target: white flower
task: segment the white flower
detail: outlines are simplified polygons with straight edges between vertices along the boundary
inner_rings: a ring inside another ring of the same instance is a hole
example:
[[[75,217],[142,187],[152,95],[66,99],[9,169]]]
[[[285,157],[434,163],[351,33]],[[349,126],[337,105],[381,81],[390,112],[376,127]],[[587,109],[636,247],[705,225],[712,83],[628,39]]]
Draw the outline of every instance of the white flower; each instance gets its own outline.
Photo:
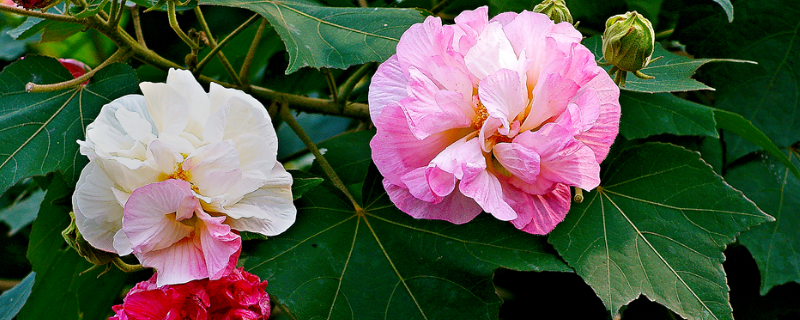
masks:
[[[291,192],[292,177],[277,160],[277,138],[269,116],[261,103],[242,91],[230,89],[212,83],[207,94],[189,71],[171,69],[166,83],[140,83],[143,95],[128,95],[113,101],[103,107],[97,119],[87,127],[86,141],[79,141],[81,153],[91,159],[79,178],[73,200],[77,226],[87,241],[99,249],[124,255],[134,252],[142,260],[140,244],[132,243],[123,227],[123,219],[131,219],[125,206],[133,191],[144,186],[172,179],[189,182],[193,198],[199,199],[200,207],[196,212],[204,211],[213,217],[225,217],[224,223],[234,230],[254,232],[269,236],[280,234],[294,223],[296,214]],[[199,217],[179,222],[188,225],[198,222]]]

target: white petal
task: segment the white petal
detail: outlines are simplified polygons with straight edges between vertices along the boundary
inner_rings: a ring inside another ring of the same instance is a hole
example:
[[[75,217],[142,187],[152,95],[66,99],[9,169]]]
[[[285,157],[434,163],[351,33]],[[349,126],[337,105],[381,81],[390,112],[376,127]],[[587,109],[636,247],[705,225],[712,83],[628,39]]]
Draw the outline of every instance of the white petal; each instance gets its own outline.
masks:
[[[76,225],[86,240],[93,246],[104,251],[115,252],[114,243],[114,234],[121,229],[123,213],[122,208],[118,203],[113,192],[114,184],[96,162],[90,162],[83,170],[76,185],[76,189],[72,199],[73,208],[76,218]]]
[[[291,176],[280,163],[276,163],[269,180],[264,186],[254,192],[246,195],[236,204],[225,209],[230,218],[226,222],[235,230],[259,233],[268,236],[273,236],[281,233],[288,229],[295,221],[297,211],[293,203],[291,185],[293,181]]]
[[[464,57],[465,64],[470,72],[480,80],[491,74],[503,68],[513,70],[517,70],[520,62],[511,44],[503,31],[502,26],[498,21],[493,23],[489,23],[479,36],[477,42],[467,53]]]
[[[186,127],[189,121],[189,116],[191,109],[187,100],[176,90],[167,84],[143,82],[139,85],[141,90],[144,94],[147,104],[148,111],[159,133],[169,133],[177,135],[181,133]]]

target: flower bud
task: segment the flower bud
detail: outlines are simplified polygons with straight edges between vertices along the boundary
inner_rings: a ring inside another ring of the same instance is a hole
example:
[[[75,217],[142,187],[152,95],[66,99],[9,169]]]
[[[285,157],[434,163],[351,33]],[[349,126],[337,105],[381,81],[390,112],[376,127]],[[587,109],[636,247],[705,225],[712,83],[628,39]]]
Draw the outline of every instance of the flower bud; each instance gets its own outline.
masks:
[[[66,229],[62,231],[62,236],[69,246],[76,250],[81,256],[94,265],[104,265],[112,261],[116,255],[114,254],[96,249],[89,244],[83,237],[76,227],[76,223],[74,213],[70,211],[71,223]]]
[[[611,76],[618,71],[620,71],[614,81],[624,87],[625,76],[628,71],[633,72],[637,76],[644,79],[652,79],[653,77],[643,74],[639,70],[647,66],[651,61],[651,57],[654,51],[655,35],[651,22],[643,16],[634,11],[611,17],[606,21],[606,29],[603,35],[603,42],[602,46],[604,58],[608,63],[614,66],[610,72]]]
[[[541,3],[535,6],[533,9],[534,12],[541,13],[546,15],[552,20],[556,23],[564,22],[573,23],[573,19],[570,12],[567,7],[564,0],[546,0]]]

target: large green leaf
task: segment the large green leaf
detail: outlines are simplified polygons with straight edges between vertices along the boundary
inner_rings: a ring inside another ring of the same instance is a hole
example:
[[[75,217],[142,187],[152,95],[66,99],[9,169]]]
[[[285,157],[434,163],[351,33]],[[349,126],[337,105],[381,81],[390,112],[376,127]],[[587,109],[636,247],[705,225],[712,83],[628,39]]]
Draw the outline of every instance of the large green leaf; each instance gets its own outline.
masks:
[[[35,272],[32,272],[11,289],[4,292],[0,297],[0,320],[11,320],[14,318],[25,303],[30,295],[35,279]]]
[[[773,219],[761,211],[738,191],[728,185],[694,152],[668,144],[650,143],[627,149],[615,158],[603,174],[601,186],[587,195],[583,203],[574,205],[567,217],[551,234],[549,240],[560,254],[595,291],[612,314],[616,314],[621,307],[642,294],[689,319],[733,319],[725,273],[722,266],[724,249],[738,233],[752,226]]]
[[[631,74],[627,78],[625,85],[622,89],[633,91],[652,93],[674,92],[698,90],[712,90],[714,89],[692,78],[697,69],[703,65],[710,62],[740,62],[735,64],[740,64],[748,61],[728,59],[694,59],[674,54],[664,49],[660,43],[656,43],[655,49],[652,58],[662,57],[661,59],[654,61],[640,71],[646,74],[655,77],[654,79],[641,79]],[[603,61],[602,44],[601,36],[594,36],[583,40],[582,43],[594,53],[596,59]],[[612,66],[606,66],[605,69],[609,70]],[[726,67],[732,64],[725,64]]]
[[[352,65],[375,61],[384,61],[394,54],[396,45],[404,31],[412,25],[424,21],[421,11],[414,9],[384,8],[360,8],[326,7],[311,1],[293,0],[261,0],[251,1],[229,0],[201,0],[201,4],[230,6],[244,8],[257,12],[269,20],[284,42],[290,57],[287,74],[306,66],[317,68],[327,67],[336,68],[345,68]]]
[[[728,130],[735,133],[746,140],[762,148],[781,162],[798,178],[800,178],[800,170],[789,159],[764,133],[743,117],[741,115],[723,110],[715,109],[714,113],[718,128]]]
[[[125,274],[115,268],[103,273],[104,268],[87,271],[92,265],[65,244],[60,232],[70,224],[71,198],[72,187],[57,174],[47,190],[45,198],[31,232],[28,250],[28,257],[36,274],[36,280],[30,296],[18,315],[18,319],[23,320],[49,319],[58,314],[58,319],[100,319],[106,317],[111,311],[111,304],[121,292]]]
[[[745,245],[751,253],[758,264],[761,274],[761,295],[765,294],[774,286],[793,281],[800,282],[800,239],[798,235],[800,228],[800,181],[772,157],[766,156],[729,170],[725,179],[743,192],[767,213],[775,217],[775,221],[762,224],[742,233],[739,238],[741,243]],[[798,150],[793,150],[790,154],[793,163],[800,165]]]
[[[740,114],[759,128],[780,147],[786,147],[800,140],[800,96],[797,91],[800,86],[800,68],[795,67],[800,53],[800,1],[765,0],[761,1],[735,1],[737,17],[733,23],[728,23],[724,14],[713,4],[689,7],[683,12],[674,36],[687,45],[687,50],[694,55],[744,59],[756,61],[759,65],[745,64],[728,64],[707,68],[706,80],[718,90],[714,95],[716,107]],[[732,161],[748,153],[756,151],[758,147],[738,137],[726,138],[728,160]]]
[[[138,83],[134,71],[127,65],[115,64],[99,71],[87,85],[61,91],[42,93],[27,93],[24,88],[29,81],[39,84],[60,82],[72,79],[71,75],[56,59],[34,56],[29,56],[24,59],[6,67],[0,75],[0,139],[0,193],[4,192],[17,181],[30,176],[41,175],[58,170],[63,172],[68,181],[76,181],[79,171],[87,160],[79,154],[76,140],[84,138],[85,127],[90,123],[103,105],[120,96],[134,92]]]
[[[371,165],[365,178],[352,186],[363,184],[363,210],[357,210],[327,182],[306,193],[297,203],[298,209],[297,223],[285,233],[258,244],[254,248],[243,252],[245,268],[269,281],[268,291],[297,319],[496,319],[501,300],[497,297],[491,280],[494,270],[501,267],[517,270],[562,271],[570,270],[555,254],[543,238],[519,231],[507,222],[498,221],[486,213],[469,223],[457,226],[444,221],[416,220],[398,210],[389,200],[382,187],[382,178],[375,167]],[[347,157],[335,156],[337,148],[330,148],[327,152],[334,168],[347,168]],[[350,134],[337,138],[342,143],[351,140]],[[362,144],[358,147],[368,150],[368,145]],[[354,171],[340,171],[344,176]]]
[[[698,135],[718,137],[713,109],[703,105],[679,98],[669,93],[652,94],[627,91],[621,91],[620,102],[622,109],[622,117],[620,123],[620,134],[629,139],[643,138],[648,136],[667,133],[678,135]]]

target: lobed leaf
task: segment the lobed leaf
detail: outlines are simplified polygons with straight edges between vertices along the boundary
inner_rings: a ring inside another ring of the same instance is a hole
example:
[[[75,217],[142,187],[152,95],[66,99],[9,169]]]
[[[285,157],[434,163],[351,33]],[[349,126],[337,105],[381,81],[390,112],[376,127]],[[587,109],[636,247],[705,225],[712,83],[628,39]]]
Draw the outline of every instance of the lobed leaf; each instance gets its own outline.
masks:
[[[123,95],[135,92],[138,83],[133,69],[128,65],[114,64],[99,71],[86,86],[81,86],[61,91],[42,93],[27,93],[24,86],[30,81],[38,84],[63,82],[72,79],[71,74],[55,59],[36,56],[29,56],[8,66],[0,74],[0,193],[4,193],[8,188],[21,179],[36,175],[43,175],[53,171],[61,171],[69,182],[75,182],[82,167],[87,162],[86,158],[79,154],[77,140],[84,138],[85,128],[93,119],[103,105]]]
[[[316,187],[297,202],[298,214],[296,224],[286,232],[243,252],[245,268],[269,281],[269,290],[293,317],[299,319],[325,318],[332,319],[496,319],[499,306],[502,302],[496,294],[491,280],[494,270],[501,267],[517,270],[570,271],[541,237],[523,233],[511,225],[484,214],[467,224],[457,225],[442,221],[416,220],[398,210],[389,200],[381,185],[382,178],[373,165],[368,167],[366,178],[358,174],[359,180],[348,187],[362,186],[363,209],[357,209],[328,182]],[[363,165],[358,158],[345,158],[344,149],[329,148],[326,156],[334,168],[351,168]],[[333,144],[356,140],[363,132],[340,136],[327,142]],[[339,170],[340,175],[348,176],[359,170]],[[369,150],[367,144],[360,144],[358,152]],[[341,177],[349,182],[357,179]]]
[[[789,282],[800,282],[800,239],[797,234],[800,229],[800,180],[795,176],[791,175],[786,167],[779,164],[774,157],[766,155],[755,160],[729,170],[726,179],[756,203],[762,210],[775,217],[775,221],[764,223],[742,233],[739,237],[739,241],[748,248],[758,265],[761,275],[761,294],[765,295],[775,286]],[[796,165],[800,165],[798,150],[792,149],[789,154],[789,158]]]
[[[286,74],[292,73],[303,67],[309,66],[315,68],[329,67],[334,68],[345,68],[352,65],[375,61],[384,61],[394,54],[396,45],[404,31],[414,24],[424,21],[423,13],[417,9],[327,7],[312,1],[294,0],[261,0],[251,1],[229,0],[201,0],[201,4],[229,6],[244,8],[257,12],[266,18],[279,34],[287,49],[290,59]]]
[[[619,309],[642,294],[688,319],[733,319],[725,273],[722,266],[724,259],[723,251],[739,232],[773,218],[761,211],[738,191],[729,186],[700,159],[699,154],[670,144],[650,143],[626,149],[614,159],[603,174],[601,186],[587,195],[583,203],[575,204],[565,220],[550,234],[549,241],[567,262],[595,291],[612,314],[619,313]]]
[[[57,174],[48,188],[45,198],[31,232],[28,250],[28,258],[36,275],[30,296],[18,315],[19,320],[47,319],[57,315],[59,319],[101,319],[110,312],[111,305],[122,290],[125,274],[115,268],[105,271],[103,267],[88,271],[94,266],[73,250],[68,248],[60,232],[70,224],[71,197],[72,187]]]
[[[622,109],[622,117],[620,123],[620,134],[629,139],[644,138],[653,135],[661,134],[690,135],[698,135],[714,137],[718,137],[713,109],[709,107],[677,97],[668,93],[651,94],[628,91],[622,91],[620,95],[620,102]]]
[[[674,92],[698,90],[714,90],[714,89],[692,78],[697,69],[703,65],[710,62],[730,62],[753,63],[749,61],[730,59],[694,59],[674,54],[664,49],[660,43],[656,43],[652,58],[664,57],[658,60],[653,61],[647,66],[641,69],[640,71],[650,76],[654,76],[654,79],[641,79],[629,73],[625,85],[624,90],[652,93]],[[583,44],[595,55],[596,59],[603,61],[602,41],[600,36],[594,36],[583,40]],[[612,66],[607,66],[603,69],[609,70]]]
[[[800,55],[800,1],[766,0],[762,1],[737,1],[737,19],[732,23],[728,23],[725,16],[713,4],[692,6],[682,12],[673,37],[687,45],[687,49],[694,55],[737,58],[756,61],[759,65],[741,64],[727,64],[708,69],[704,78],[718,90],[715,94],[715,107],[740,114],[761,130],[779,147],[786,147],[800,140],[800,90],[800,69],[795,66],[797,59]],[[729,162],[755,151],[760,147],[738,137],[725,138]]]

